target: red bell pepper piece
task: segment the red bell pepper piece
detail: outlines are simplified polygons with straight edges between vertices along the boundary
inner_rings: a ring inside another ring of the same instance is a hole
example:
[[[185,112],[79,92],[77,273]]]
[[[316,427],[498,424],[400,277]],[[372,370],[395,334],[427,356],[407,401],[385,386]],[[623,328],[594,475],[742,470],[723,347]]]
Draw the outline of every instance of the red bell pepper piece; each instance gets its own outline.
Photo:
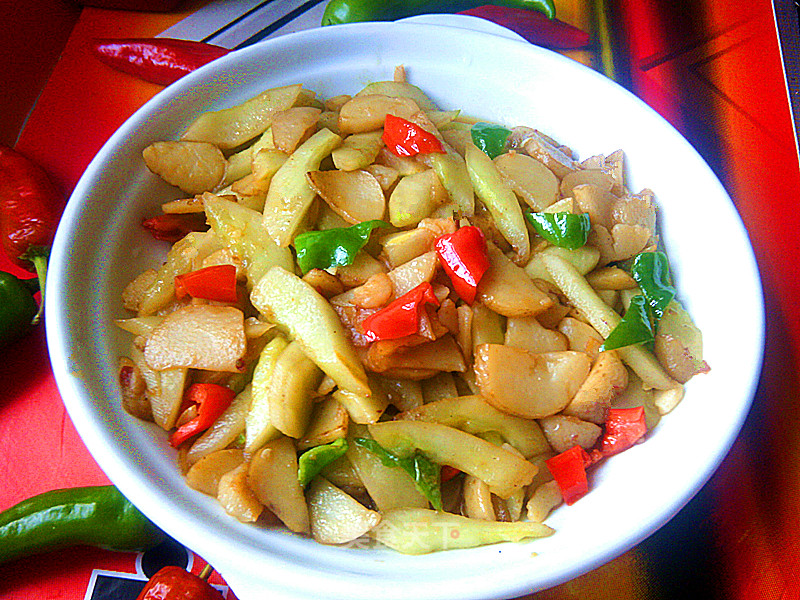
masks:
[[[593,463],[593,458],[581,447],[577,445],[545,461],[547,466],[557,483],[566,504],[571,505],[588,492],[588,481],[585,467]]]
[[[486,241],[482,231],[473,225],[460,228],[451,234],[446,234],[436,239],[435,246],[440,262],[451,281],[455,290],[464,301],[471,305],[474,301],[478,284],[489,266]]]
[[[203,213],[185,213],[181,214],[171,213],[166,213],[142,220],[142,225],[155,239],[171,243],[175,243],[191,232],[199,232],[208,230],[209,226],[207,224]]]
[[[368,341],[397,339],[417,333],[419,329],[419,312],[422,306],[428,303],[438,307],[439,302],[434,293],[430,283],[424,282],[402,296],[398,298],[382,309],[366,318],[363,322],[363,328]]]
[[[423,153],[445,153],[443,146],[436,136],[414,123],[391,114],[387,114],[384,125],[383,140],[389,150],[398,156],[408,157]]]
[[[226,302],[237,302],[236,266],[229,264],[211,266],[187,273],[175,277],[175,293],[178,300],[187,296],[215,301]]]
[[[609,410],[605,425],[605,432],[600,443],[600,452],[605,456],[610,456],[628,449],[647,433],[644,410],[642,406],[632,408],[617,408]]]
[[[449,465],[442,465],[440,472],[440,479],[441,483],[447,482],[457,476],[462,472],[458,469]]]
[[[235,397],[235,393],[228,388],[215,383],[195,383],[190,386],[186,393],[186,399],[189,405],[194,404],[198,406],[198,415],[179,427],[170,437],[170,443],[173,447],[177,447],[191,437],[209,428],[216,420],[230,405]]]
[[[563,50],[585,48],[590,43],[590,35],[586,32],[560,20],[550,18],[538,11],[492,5],[486,5],[461,11],[458,13],[483,18],[514,31],[533,44],[544,47]]]
[[[163,38],[130,38],[126,39],[103,39],[95,40],[92,46],[93,53],[101,61],[113,68],[147,81],[161,85],[168,85],[200,67],[228,53],[228,49],[205,43],[187,40]]]
[[[223,600],[222,595],[203,578],[188,572],[184,569],[176,566],[168,566],[162,568],[152,576],[137,598],[137,600]]]

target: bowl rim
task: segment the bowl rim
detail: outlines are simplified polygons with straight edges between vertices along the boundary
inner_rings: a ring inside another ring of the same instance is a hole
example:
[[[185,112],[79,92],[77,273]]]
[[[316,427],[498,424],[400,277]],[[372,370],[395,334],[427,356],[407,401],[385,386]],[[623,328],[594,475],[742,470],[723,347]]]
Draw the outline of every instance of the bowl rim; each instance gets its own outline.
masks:
[[[424,23],[362,23],[304,31],[265,41],[236,52],[200,69],[161,91],[133,115],[109,139],[88,166],[70,198],[54,242],[49,285],[54,291],[46,296],[46,325],[48,345],[58,388],[76,428],[97,462],[124,494],[134,500],[141,510],[172,536],[202,550],[227,579],[246,585],[255,563],[238,564],[213,548],[215,544],[224,546],[225,538],[217,531],[213,532],[210,541],[188,527],[176,525],[170,518],[169,509],[150,494],[141,495],[144,474],[130,471],[130,458],[113,450],[116,432],[111,428],[98,428],[97,415],[86,400],[79,365],[75,363],[73,352],[76,340],[70,338],[69,310],[59,303],[60,291],[69,288],[65,279],[72,254],[70,242],[79,229],[80,214],[107,161],[113,158],[117,149],[137,128],[145,126],[152,113],[164,109],[176,94],[186,93],[215,73],[245,61],[247,57],[291,51],[303,45],[341,40],[349,36],[382,36],[409,34],[439,36],[453,40],[453,27]],[[637,528],[626,538],[608,546],[592,548],[583,564],[566,566],[546,577],[526,575],[522,568],[508,570],[514,576],[501,585],[480,581],[478,577],[466,578],[450,590],[428,589],[431,598],[500,598],[553,586],[593,569],[631,548],[663,525],[691,499],[716,469],[730,448],[747,414],[758,381],[764,342],[763,292],[756,277],[760,311],[753,315],[756,346],[751,350],[753,366],[749,389],[742,393],[749,399],[743,402],[723,441],[693,478],[693,483],[668,503],[660,514]],[[560,63],[568,70],[583,69],[584,76],[607,80],[601,75],[566,58],[523,42],[498,38],[495,34],[460,30],[457,35],[476,44],[489,44],[503,51]],[[310,593],[310,582],[321,574],[308,564],[298,564],[289,559],[273,556],[275,563],[268,571],[275,579],[276,591],[284,589],[294,594]],[[334,574],[324,570],[322,576],[338,585],[336,597],[364,597],[385,591],[386,581],[366,581],[348,572]],[[619,88],[639,108],[660,121],[677,135],[705,166],[704,161],[678,133],[649,107],[629,92]],[[280,571],[288,565],[308,577],[298,588],[292,588]],[[432,581],[421,577],[411,584],[417,593],[423,594]],[[757,274],[755,260],[748,243],[750,262],[746,267]],[[396,583],[408,579],[404,574],[398,574]],[[747,236],[739,219],[740,235]]]

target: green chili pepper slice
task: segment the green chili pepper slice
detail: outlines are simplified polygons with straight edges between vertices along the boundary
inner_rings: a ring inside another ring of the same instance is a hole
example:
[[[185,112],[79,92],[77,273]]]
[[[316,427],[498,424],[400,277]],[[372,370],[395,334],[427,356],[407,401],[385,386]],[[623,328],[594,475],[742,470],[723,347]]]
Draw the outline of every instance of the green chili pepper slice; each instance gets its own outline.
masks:
[[[295,239],[295,244],[297,263],[304,274],[314,268],[325,269],[336,266],[343,266],[351,264],[360,250],[366,245],[373,230],[377,227],[389,227],[389,224],[379,220],[373,220],[360,223],[351,227],[330,229],[321,231],[311,231],[300,234]]]
[[[534,212],[528,211],[525,216],[540,236],[552,244],[569,249],[578,249],[586,244],[591,227],[590,217],[587,213],[577,214],[563,212],[555,213]]]
[[[661,318],[666,307],[675,298],[676,290],[671,281],[669,263],[666,253],[660,252],[643,252],[636,256],[631,269],[631,274],[638,284],[657,322]]]
[[[485,1],[465,0],[330,0],[325,9],[321,22],[322,26],[369,21],[389,21],[426,13],[453,13],[477,7],[487,3]],[[555,5],[553,0],[493,0],[495,5],[521,9],[535,10],[544,14],[551,19],[555,17]]]
[[[443,510],[440,485],[440,467],[418,451],[407,457],[401,458],[390,452],[381,446],[375,440],[367,438],[356,438],[352,441],[358,446],[366,449],[373,453],[380,459],[382,464],[388,467],[399,467],[408,473],[412,478],[416,487],[429,501],[434,509],[439,511]]]
[[[651,343],[654,339],[654,330],[647,307],[647,301],[643,295],[636,295],[631,300],[631,304],[620,322],[610,333],[600,348],[600,351],[611,350],[635,344]]]
[[[330,443],[314,447],[301,454],[298,460],[298,479],[301,487],[305,488],[317,474],[318,474],[328,465],[345,454],[348,448],[347,440],[342,437]]]
[[[31,330],[35,322],[39,309],[33,295],[38,289],[38,278],[23,280],[7,272],[0,272],[0,348],[20,338]]]
[[[74,545],[87,545],[116,550],[138,551],[153,547],[167,537],[114,487],[109,485],[55,490],[32,497],[0,513],[0,563],[33,554]]]
[[[482,122],[478,122],[473,125],[470,130],[472,140],[475,145],[493,159],[502,154],[505,153],[507,140],[512,131],[500,125]]]

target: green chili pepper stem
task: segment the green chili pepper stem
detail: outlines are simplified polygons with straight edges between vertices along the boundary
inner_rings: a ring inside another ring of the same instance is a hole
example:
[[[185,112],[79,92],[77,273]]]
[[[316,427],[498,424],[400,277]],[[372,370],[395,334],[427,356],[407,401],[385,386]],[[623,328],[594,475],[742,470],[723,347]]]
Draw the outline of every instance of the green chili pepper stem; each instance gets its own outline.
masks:
[[[51,550],[76,545],[87,545],[116,550],[142,550],[156,545],[165,539],[165,535],[154,525],[112,485],[53,490],[30,498],[0,513],[0,563],[26,556]]]
[[[369,21],[389,21],[426,13],[454,13],[483,5],[486,1],[454,0],[330,0],[327,5],[321,22],[322,26]],[[494,0],[492,4],[514,8],[533,10],[543,13],[549,18],[554,18],[556,10],[553,0]]]
[[[38,283],[38,287],[41,293],[39,307],[36,314],[33,318],[32,323],[34,325],[38,324],[41,320],[43,314],[46,278],[48,264],[49,252],[42,254],[38,252],[33,253],[29,253],[29,258],[35,267]]]

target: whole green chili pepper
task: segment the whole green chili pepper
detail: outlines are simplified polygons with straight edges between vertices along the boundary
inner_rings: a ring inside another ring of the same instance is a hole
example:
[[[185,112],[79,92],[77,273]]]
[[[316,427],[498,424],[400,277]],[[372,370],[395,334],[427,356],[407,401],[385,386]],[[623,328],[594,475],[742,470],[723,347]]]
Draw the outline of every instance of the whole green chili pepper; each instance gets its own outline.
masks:
[[[420,14],[437,13],[453,13],[484,5],[487,1],[453,0],[329,0],[321,22],[322,26],[369,21],[390,21]],[[555,18],[555,6],[552,0],[493,0],[492,4],[514,8],[536,10],[551,18]]]
[[[473,125],[470,130],[472,140],[475,145],[493,159],[506,152],[506,143],[511,131],[501,125],[482,122],[478,122]]]
[[[305,488],[311,480],[325,468],[329,464],[344,455],[349,447],[346,438],[339,438],[333,442],[313,447],[301,454],[298,461],[298,477],[301,487]]]
[[[365,448],[376,455],[384,466],[401,468],[411,476],[418,491],[428,499],[434,509],[439,511],[443,510],[440,485],[440,467],[418,451],[407,457],[399,457],[384,448],[373,439],[365,438],[356,438],[352,441],[358,446]]]
[[[165,534],[153,524],[114,487],[110,485],[54,490],[32,497],[0,513],[0,563],[33,554],[75,545],[87,545],[116,550],[143,550],[156,545],[165,539]]]
[[[585,245],[591,228],[591,222],[588,214],[557,213],[534,212],[530,211],[525,213],[526,218],[532,224],[539,235],[554,245],[570,249],[576,249]]]
[[[352,263],[357,253],[366,245],[373,230],[377,227],[389,227],[389,224],[379,220],[370,220],[345,228],[336,228],[319,231],[311,231],[300,234],[295,239],[295,244],[297,263],[304,274],[314,268],[324,269],[335,266],[344,266]]]
[[[0,272],[0,348],[18,339],[31,330],[35,322],[39,309],[33,295],[39,288],[38,278],[22,280],[7,272]]]

